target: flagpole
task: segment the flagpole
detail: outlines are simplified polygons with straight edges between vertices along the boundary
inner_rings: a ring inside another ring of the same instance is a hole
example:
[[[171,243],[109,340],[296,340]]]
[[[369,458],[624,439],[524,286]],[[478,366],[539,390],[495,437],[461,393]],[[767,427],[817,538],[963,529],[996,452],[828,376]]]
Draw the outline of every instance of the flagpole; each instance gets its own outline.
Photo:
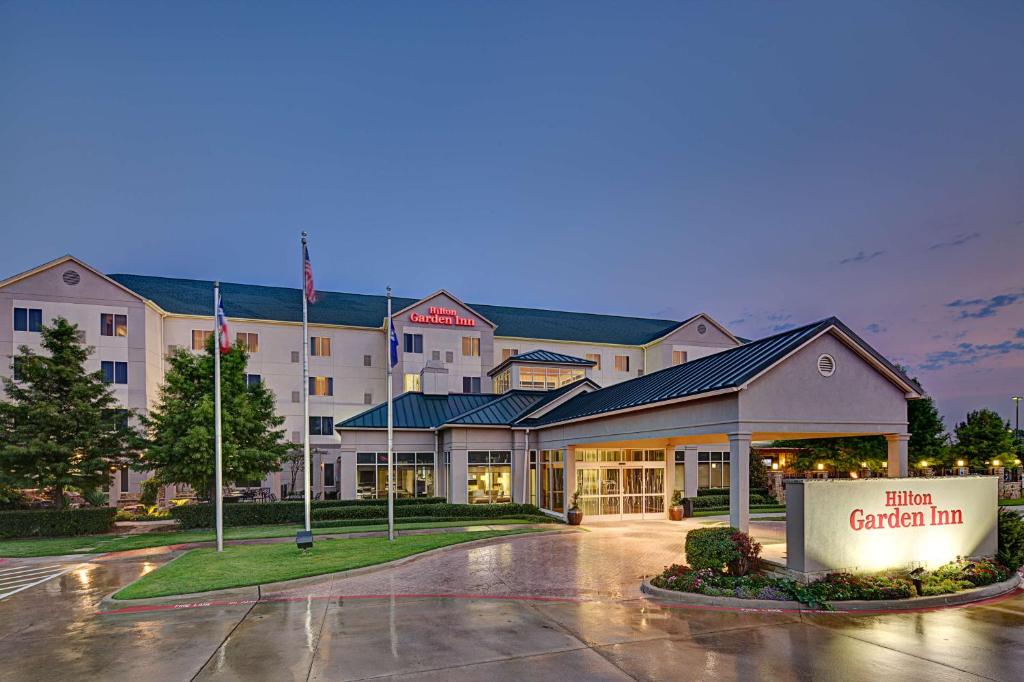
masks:
[[[388,534],[389,541],[393,541],[395,537],[394,522],[394,479],[393,456],[393,393],[391,352],[392,322],[392,311],[391,288],[387,286],[387,326],[386,341],[388,350],[387,355],[387,464],[388,471],[387,486]]]
[[[305,282],[307,234],[304,230],[301,234],[302,252],[302,285],[301,289],[302,301],[302,315],[303,359],[302,363],[303,375],[302,387],[303,403],[303,453],[304,470],[303,474],[304,496],[304,528],[308,533],[311,529],[311,474],[309,420],[309,351],[308,328],[307,299],[306,286]]]
[[[215,492],[216,544],[217,552],[223,552],[223,498],[222,475],[222,426],[221,403],[221,371],[220,367],[221,343],[220,337],[221,331],[218,317],[220,302],[219,282],[214,282],[214,289],[214,370],[215,414]]]

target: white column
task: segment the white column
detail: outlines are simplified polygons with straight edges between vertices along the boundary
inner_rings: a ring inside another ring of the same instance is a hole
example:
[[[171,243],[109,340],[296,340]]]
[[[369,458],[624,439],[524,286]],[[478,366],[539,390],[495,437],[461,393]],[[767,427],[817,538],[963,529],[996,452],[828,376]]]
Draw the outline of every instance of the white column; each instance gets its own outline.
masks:
[[[468,503],[468,450],[451,450],[450,455],[450,474],[451,488],[448,494],[449,502],[455,504],[463,504]]]
[[[566,446],[563,450],[563,460],[564,492],[563,513],[569,509],[571,505],[572,497],[576,489],[575,454],[575,446]]]
[[[699,478],[698,461],[698,445],[687,445],[685,448],[684,473],[684,497],[696,497],[698,493],[698,482]]]
[[[353,451],[342,451],[340,458],[340,463],[336,475],[338,483],[339,499],[356,499],[357,495],[357,476],[356,453]]]
[[[747,433],[728,433],[730,452],[730,525],[744,532],[749,532],[749,469],[751,434]]]
[[[909,474],[908,459],[908,450],[909,434],[904,433],[900,434],[885,434],[887,445],[887,457],[888,463],[887,472],[889,477],[905,477]]]

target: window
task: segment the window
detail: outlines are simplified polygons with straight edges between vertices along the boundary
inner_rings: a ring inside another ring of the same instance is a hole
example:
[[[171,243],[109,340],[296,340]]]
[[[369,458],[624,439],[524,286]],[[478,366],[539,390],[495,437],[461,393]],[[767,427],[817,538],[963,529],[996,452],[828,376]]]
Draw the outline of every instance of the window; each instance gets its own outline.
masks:
[[[730,452],[698,452],[698,488],[728,488],[730,484]]]
[[[467,357],[480,356],[480,339],[477,337],[462,337],[462,355]]]
[[[431,359],[435,361],[440,361],[441,357],[440,351],[438,350],[433,350],[431,353]]]
[[[100,332],[101,336],[112,336],[123,337],[127,336],[127,319],[126,315],[104,313],[100,315]]]
[[[423,338],[422,334],[411,334],[407,333],[403,335],[404,344],[403,347],[405,353],[423,353]]]
[[[540,472],[541,482],[539,501],[541,507],[551,511],[560,512],[564,511],[564,469],[563,452],[559,450],[542,450],[541,455],[541,468]]]
[[[258,385],[262,382],[261,375],[257,374],[246,374],[245,376],[246,386],[254,386]]]
[[[511,387],[511,370],[507,368],[494,376],[493,380],[494,392],[500,394],[509,391]]]
[[[589,353],[585,355],[586,359],[595,362],[594,369],[600,372],[601,368],[601,354],[595,354]]]
[[[434,495],[434,452],[398,452],[394,455],[395,483],[395,493],[398,498],[426,497]],[[357,498],[363,499],[386,498],[388,477],[387,462],[387,454],[380,452],[359,452],[357,456]]]
[[[311,376],[309,379],[309,394],[313,396],[333,396],[333,377]]]
[[[514,348],[507,348],[502,350],[502,361],[507,360],[511,357],[518,355],[519,353],[518,349]]]
[[[363,398],[363,404],[366,405],[372,405],[373,403],[373,398],[372,393],[364,393]]]
[[[291,351],[290,358],[291,362],[294,363],[298,363],[300,360],[300,355],[299,351]]]
[[[452,351],[446,351],[445,356],[445,362],[449,364],[453,363],[454,361],[454,352]]]
[[[363,354],[363,365],[364,367],[368,367],[372,366],[372,355],[367,354]]]
[[[116,431],[123,431],[129,429],[129,411],[126,409],[119,408],[117,409],[104,409],[101,414],[104,421],[109,423],[111,430]]]
[[[481,393],[481,381],[480,377],[463,377],[463,393]]]
[[[128,384],[128,362],[101,361],[101,368],[103,379],[106,383],[119,384]]]
[[[469,451],[468,456],[467,478],[468,482],[468,500],[470,504],[504,503],[511,502],[511,453],[507,451]]]
[[[421,389],[420,375],[417,373],[404,373],[404,392],[419,392]]]
[[[525,366],[520,368],[519,375],[520,379],[519,384],[521,389],[544,390],[550,390],[567,385],[584,378],[584,370],[576,368],[542,367],[535,367]]]
[[[236,345],[250,353],[255,353],[259,351],[259,337],[257,333],[238,332],[236,335]]]
[[[323,483],[324,487],[330,487],[332,488],[336,486],[335,477],[335,464],[332,462],[323,464]]]
[[[24,374],[21,368],[22,358],[18,356],[14,356],[12,359],[12,376],[13,380],[18,381],[24,381]]]
[[[214,331],[196,330],[192,330],[192,340],[191,347],[193,351],[200,351],[204,350],[209,339],[213,338],[214,334]]]
[[[331,339],[328,337],[318,337],[314,336],[310,338],[310,355],[317,357],[331,357]]]
[[[683,364],[687,361],[687,351],[673,350],[672,353],[672,366]]]
[[[333,417],[329,416],[311,416],[309,419],[309,429],[310,435],[321,436],[329,436],[334,435],[333,426]]]
[[[628,355],[615,355],[615,367],[616,371],[624,372],[628,372],[630,369],[630,359]]]
[[[292,391],[291,398],[292,396],[292,403],[299,403],[301,400],[301,396],[299,391]]]
[[[31,308],[14,308],[14,330],[19,331],[40,332],[42,324],[42,310]]]

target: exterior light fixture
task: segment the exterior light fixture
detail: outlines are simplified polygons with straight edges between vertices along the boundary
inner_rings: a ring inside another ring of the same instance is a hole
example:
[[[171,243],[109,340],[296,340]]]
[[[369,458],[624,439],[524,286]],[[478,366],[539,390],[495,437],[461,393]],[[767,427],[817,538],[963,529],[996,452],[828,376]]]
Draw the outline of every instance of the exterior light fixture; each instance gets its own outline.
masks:
[[[296,544],[299,550],[308,550],[312,548],[313,544],[313,537],[311,531],[301,530],[296,533]]]
[[[779,464],[777,463],[773,463],[771,468],[772,468],[773,471],[777,471],[779,468]]]
[[[824,464],[822,463],[818,463],[817,465],[817,469],[820,471],[824,469]]]
[[[928,463],[927,460],[922,460],[919,464],[923,467],[928,467]]]
[[[785,459],[786,458],[782,455],[780,455],[779,458],[779,465],[784,466],[786,462]]]
[[[865,468],[865,470],[868,466],[866,461],[861,461],[860,464],[861,468]]]
[[[882,466],[883,468],[887,468],[888,466],[888,462],[882,462]]]
[[[853,479],[857,479],[858,477],[858,473],[854,471],[851,471],[850,473],[850,477]]]
[[[993,460],[992,461],[992,466],[1000,466],[1001,464],[1000,460],[996,459],[995,459]]]
[[[958,459],[957,462],[957,466],[960,467],[964,467],[965,465],[965,461],[962,459]]]

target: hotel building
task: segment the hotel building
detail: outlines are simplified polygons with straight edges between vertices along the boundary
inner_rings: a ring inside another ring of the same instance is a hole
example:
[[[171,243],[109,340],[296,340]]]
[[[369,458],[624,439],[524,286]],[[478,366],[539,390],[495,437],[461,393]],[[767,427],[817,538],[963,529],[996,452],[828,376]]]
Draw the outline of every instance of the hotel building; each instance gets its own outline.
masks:
[[[881,432],[890,439],[890,472],[906,471],[906,399],[920,395],[916,385],[834,318],[751,343],[738,338],[705,313],[676,321],[466,303],[443,289],[422,298],[393,298],[400,361],[394,369],[396,486],[401,496],[445,495],[453,502],[527,501],[561,515],[575,490],[586,515],[607,518],[663,517],[673,489],[693,495],[698,487],[729,487],[744,500],[751,440]],[[144,412],[156,402],[164,374],[166,353],[177,348],[201,349],[212,329],[212,282],[129,274],[103,274],[70,255],[0,281],[0,355],[10,356],[18,346],[39,347],[39,326],[60,315],[77,324],[94,352],[90,369],[103,371],[123,405]],[[309,310],[310,420],[314,491],[318,496],[352,498],[382,495],[385,489],[386,299],[382,296],[321,291]],[[222,294],[233,340],[248,347],[250,380],[262,382],[275,393],[287,440],[302,447],[301,290],[222,282]],[[125,470],[114,477],[111,497],[136,490],[145,475]],[[285,469],[260,483],[280,495],[291,487],[291,473]]]

